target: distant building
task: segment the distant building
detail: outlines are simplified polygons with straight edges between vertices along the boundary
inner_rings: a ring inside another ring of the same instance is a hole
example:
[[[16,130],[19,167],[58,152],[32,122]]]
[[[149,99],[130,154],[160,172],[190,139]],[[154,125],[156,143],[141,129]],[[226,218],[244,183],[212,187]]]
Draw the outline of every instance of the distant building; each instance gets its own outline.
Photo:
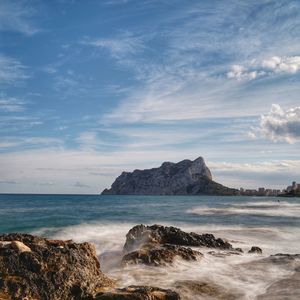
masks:
[[[264,187],[260,187],[256,190],[257,189],[245,189],[241,187],[239,191],[240,191],[240,195],[251,196],[273,196],[284,195],[288,193],[294,193],[299,194],[300,192],[300,184],[299,184],[295,181],[291,183],[293,184],[287,187],[287,188],[282,190],[282,191],[278,189],[267,189]]]
[[[292,185],[291,185],[286,188],[281,195],[284,196],[299,197],[300,195],[300,184],[298,184],[295,180],[294,182],[293,180]]]

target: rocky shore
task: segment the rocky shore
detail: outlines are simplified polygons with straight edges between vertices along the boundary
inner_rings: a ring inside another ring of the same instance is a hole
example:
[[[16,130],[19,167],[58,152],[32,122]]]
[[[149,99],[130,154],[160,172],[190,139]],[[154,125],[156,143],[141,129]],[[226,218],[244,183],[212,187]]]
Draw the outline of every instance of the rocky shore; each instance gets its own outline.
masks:
[[[121,287],[116,280],[110,278],[103,273],[94,246],[89,243],[76,243],[71,240],[65,241],[48,239],[27,234],[5,234],[0,236],[0,299],[23,300],[27,299],[46,300],[72,299],[77,300],[83,299],[88,300],[98,299],[105,300],[115,299],[120,300],[176,300],[180,299],[188,300],[190,293],[200,296],[204,299],[241,299],[241,294],[235,290],[229,291],[217,284],[209,281],[185,280],[176,281],[170,288],[160,288],[158,282],[154,282],[152,286],[145,286],[131,285],[127,287]],[[120,268],[125,268],[130,265],[160,267],[173,264],[176,259],[198,263],[201,268],[201,260],[207,255],[214,255],[220,257],[225,257],[229,255],[243,255],[243,249],[235,248],[227,241],[210,234],[187,233],[175,227],[137,225],[128,232],[121,256]],[[294,268],[295,272],[291,283],[294,290],[299,292],[299,285],[300,255],[293,255],[280,254],[259,259],[255,263],[262,266],[267,262],[271,262],[275,264],[288,264]],[[274,295],[274,289],[279,296],[286,283],[287,282],[276,282],[258,299],[277,299]],[[262,249],[254,245],[248,252],[253,255],[261,255]]]

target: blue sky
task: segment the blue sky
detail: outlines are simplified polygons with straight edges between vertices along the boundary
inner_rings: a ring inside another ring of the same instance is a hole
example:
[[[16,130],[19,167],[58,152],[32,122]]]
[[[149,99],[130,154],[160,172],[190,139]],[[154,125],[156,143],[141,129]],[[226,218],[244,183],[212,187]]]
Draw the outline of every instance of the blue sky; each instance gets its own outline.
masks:
[[[164,161],[179,161],[186,158],[194,159],[203,156],[217,181],[232,187],[265,187],[283,188],[293,180],[300,180],[300,1],[270,0],[251,1],[133,0],[70,1],[66,0],[46,1],[0,0],[0,192],[69,193],[96,193],[109,186],[121,171],[158,166]]]

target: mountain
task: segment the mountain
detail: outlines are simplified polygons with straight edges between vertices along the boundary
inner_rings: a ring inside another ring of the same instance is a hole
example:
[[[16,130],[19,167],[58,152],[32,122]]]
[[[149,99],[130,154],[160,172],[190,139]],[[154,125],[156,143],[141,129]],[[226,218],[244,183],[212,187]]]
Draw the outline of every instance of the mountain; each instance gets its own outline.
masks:
[[[106,189],[101,193],[104,195],[198,195],[202,194],[209,195],[236,195],[239,191],[224,186],[212,180],[212,176],[210,170],[206,165],[203,158],[200,157],[193,161],[187,159],[177,163],[165,162],[159,167],[145,170],[135,170],[132,172],[124,172],[115,180],[110,189]]]

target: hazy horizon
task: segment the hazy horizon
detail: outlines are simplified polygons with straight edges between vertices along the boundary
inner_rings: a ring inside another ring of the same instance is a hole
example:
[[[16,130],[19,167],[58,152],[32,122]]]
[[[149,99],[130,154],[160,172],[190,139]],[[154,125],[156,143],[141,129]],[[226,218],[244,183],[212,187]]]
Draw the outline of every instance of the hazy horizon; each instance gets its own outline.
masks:
[[[97,194],[110,185],[121,172],[158,167],[165,161],[177,162],[202,156],[212,173],[214,180],[230,187],[283,189],[293,181],[300,181],[300,83],[300,2],[288,0],[230,1],[124,0],[82,1],[71,0],[35,1],[2,0],[0,7],[0,193]]]

